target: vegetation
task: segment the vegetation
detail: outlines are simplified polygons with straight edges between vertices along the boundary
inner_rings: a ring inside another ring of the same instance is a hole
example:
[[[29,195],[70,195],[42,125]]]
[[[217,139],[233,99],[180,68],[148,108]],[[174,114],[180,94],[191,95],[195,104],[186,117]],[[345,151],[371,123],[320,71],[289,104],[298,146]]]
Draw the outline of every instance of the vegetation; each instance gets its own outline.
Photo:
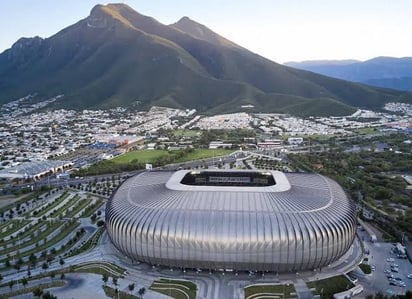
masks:
[[[314,289],[311,293],[315,295],[320,295],[322,299],[326,299],[333,298],[333,294],[342,292],[346,290],[350,289],[354,286],[352,282],[348,280],[345,276],[341,275],[342,276],[338,276],[326,279],[310,282],[306,284],[310,289]]]
[[[109,276],[117,278],[123,277],[123,273],[125,272],[125,269],[118,266],[114,264],[107,262],[89,262],[87,263],[83,263],[75,266],[68,269],[69,272],[74,272],[89,273],[100,274]]]
[[[335,79],[279,65],[246,50],[238,51],[233,43],[227,42],[228,47],[218,43],[212,43],[149,19],[139,24],[138,29],[132,25],[138,17],[134,11],[126,7],[127,13],[120,14],[121,5],[99,6],[94,12],[111,23],[97,33],[87,30],[78,22],[46,40],[54,50],[48,54],[48,47],[34,46],[42,44],[39,37],[19,43],[9,51],[1,54],[0,59],[4,64],[0,73],[2,85],[0,92],[1,103],[27,95],[36,89],[38,97],[33,100],[64,94],[64,101],[57,101],[53,106],[74,109],[116,107],[120,106],[145,109],[154,105],[181,108],[193,107],[202,112],[223,112],[239,110],[242,104],[253,104],[251,111],[308,113],[319,115],[329,113],[347,115],[355,110],[348,105],[357,106],[361,103],[363,107],[382,107],[383,102],[400,100],[411,101],[410,95],[405,92],[377,88]],[[166,58],[155,61],[146,58],[153,53]],[[213,31],[202,28],[212,36],[217,36]],[[142,31],[151,35],[149,39],[146,34],[142,40]],[[111,34],[111,28],[116,28],[116,35]],[[83,71],[81,76],[77,75],[80,67]],[[84,59],[73,60],[73,56]],[[10,55],[16,59],[6,59]],[[322,94],[322,99],[314,96]]]
[[[178,130],[174,130],[173,133],[175,136],[184,137],[194,137],[201,133],[201,131],[200,130],[196,130],[180,129],[176,129]]]
[[[106,296],[107,296],[114,299],[137,299],[138,297],[119,290],[117,288],[115,289],[107,286],[103,286]]]
[[[281,284],[265,285],[255,285],[249,286],[244,288],[245,295],[245,299],[261,298],[265,298],[265,294],[269,298],[297,298],[296,292],[293,284],[287,284],[283,285]]]
[[[412,170],[412,160],[409,153],[394,153],[394,151],[373,152],[367,151],[362,151],[358,153],[349,153],[336,150],[328,152],[307,154],[308,155],[289,155],[290,159],[294,162],[295,167],[310,171],[316,171],[322,174],[333,178],[338,181],[351,196],[353,198],[359,200],[361,205],[375,212],[372,220],[387,231],[390,235],[394,235],[400,239],[403,231],[412,237],[412,200],[411,191],[406,189],[407,183],[399,174]],[[389,146],[393,146],[388,140]]]
[[[41,227],[46,227],[46,229],[42,231],[37,230],[37,234],[33,238],[27,239],[22,239],[29,235],[27,234],[22,234],[22,237],[19,237],[20,240],[24,240],[20,242],[15,238],[16,241],[13,246],[6,248],[1,253],[6,254],[15,251],[33,244],[35,244],[43,240],[53,232],[61,226],[62,226],[62,222],[55,222],[57,223],[52,223],[44,225],[37,225],[36,227],[37,229]]]
[[[157,292],[162,293],[176,299],[196,299],[196,294],[197,288],[195,284],[191,282],[183,280],[179,280],[165,279],[161,278],[161,279],[154,281],[150,287],[150,289]]]
[[[82,246],[72,252],[69,256],[77,255],[81,253],[85,252],[93,248],[97,245],[97,243],[104,231],[104,228],[100,227],[93,235],[93,236],[88,239]]]
[[[187,149],[176,151],[154,150],[143,150],[131,152],[125,154],[111,160],[105,160],[92,165],[89,168],[81,169],[72,175],[83,176],[110,173],[116,173],[141,169],[145,169],[145,164],[150,162],[155,167],[162,166],[173,163],[179,163],[187,161],[216,157],[229,154],[232,151],[220,149],[215,150],[203,149]]]
[[[0,213],[3,213],[15,207],[17,207],[27,202],[38,199],[39,197],[45,190],[41,190],[39,191],[31,192],[17,201],[16,201],[5,206],[0,209]],[[46,190],[47,192],[47,189]]]
[[[86,218],[92,216],[93,213],[102,206],[105,202],[101,199],[99,198],[93,203],[86,207],[84,211],[81,215],[81,218]],[[97,219],[97,216],[98,215],[94,214],[96,217]],[[95,222],[93,221],[92,221],[93,223]]]
[[[19,295],[31,293],[35,296],[43,295],[43,289],[47,289],[57,287],[61,287],[65,285],[65,281],[57,280],[50,283],[45,283],[37,285],[32,287],[26,288],[21,288],[17,290],[2,294],[2,298],[7,298],[14,297]],[[53,297],[49,297],[47,298],[51,298]]]
[[[359,265],[359,268],[366,274],[371,274],[372,270],[370,265],[362,263],[362,264]]]
[[[56,217],[62,215],[64,215],[70,208],[76,204],[80,198],[78,194],[77,193],[74,197],[69,200],[62,206],[58,209],[53,211],[50,215],[50,217]]]
[[[225,140],[225,142],[230,143],[236,144],[240,143],[244,143],[244,138],[251,137],[256,137],[255,131],[251,129],[243,129],[225,130],[221,129],[219,130],[214,129],[212,130],[203,131],[198,142],[201,145],[205,146],[209,146],[209,142],[220,140]]]
[[[10,220],[0,226],[0,240],[4,238],[4,237],[12,234],[19,230],[31,222],[27,220]],[[2,243],[4,243],[0,241],[0,245]]]
[[[185,150],[174,151],[158,150],[143,150],[130,152],[113,159],[112,161],[120,164],[127,163],[131,163],[135,160],[141,161],[143,163],[151,163],[157,166],[160,166],[165,164],[174,163],[210,158],[216,155],[216,157],[226,155],[233,151],[221,149],[212,150],[208,149],[187,149]]]
[[[92,198],[88,197],[89,198],[81,199],[80,199],[74,207],[70,210],[66,212],[65,217],[68,218],[72,218],[76,215],[86,207],[92,202]]]
[[[38,261],[34,253],[40,252],[43,250],[51,248],[58,242],[63,239],[68,235],[75,230],[75,229],[80,223],[73,221],[67,222],[61,226],[61,230],[59,234],[58,234],[53,238],[46,242],[41,245],[39,245],[32,249],[26,251],[16,255],[21,258],[25,257],[29,257],[29,261],[21,263],[21,265],[26,264],[34,264]],[[11,266],[8,258],[6,258],[0,261],[4,263],[7,268]],[[32,244],[34,241],[37,245],[39,240],[41,240],[45,236],[43,231],[43,233],[39,235],[43,236],[38,240],[38,238],[31,240]],[[54,231],[60,224],[59,224],[50,231]],[[44,255],[43,260],[47,258]],[[57,252],[54,253],[57,254]]]
[[[38,213],[37,210],[33,211],[33,216],[37,217],[41,217],[46,214],[50,211],[54,209],[56,207],[68,197],[70,195],[66,192],[53,201],[53,203],[43,206],[41,210]]]

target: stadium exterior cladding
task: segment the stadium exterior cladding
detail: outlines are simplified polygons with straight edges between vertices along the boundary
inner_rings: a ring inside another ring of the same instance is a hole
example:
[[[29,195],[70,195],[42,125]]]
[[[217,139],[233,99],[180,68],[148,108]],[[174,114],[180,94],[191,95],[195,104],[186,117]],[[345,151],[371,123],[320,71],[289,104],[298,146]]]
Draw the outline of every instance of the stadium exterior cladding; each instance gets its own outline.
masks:
[[[277,185],[266,187],[232,187],[190,186],[181,184],[181,179],[190,171],[182,170],[177,172],[146,172],[131,178],[122,184],[109,201],[106,208],[106,227],[111,240],[120,251],[132,259],[155,265],[184,268],[222,269],[285,272],[298,271],[323,267],[335,261],[349,249],[354,239],[356,228],[355,206],[337,183],[323,176],[312,174],[271,172]]]

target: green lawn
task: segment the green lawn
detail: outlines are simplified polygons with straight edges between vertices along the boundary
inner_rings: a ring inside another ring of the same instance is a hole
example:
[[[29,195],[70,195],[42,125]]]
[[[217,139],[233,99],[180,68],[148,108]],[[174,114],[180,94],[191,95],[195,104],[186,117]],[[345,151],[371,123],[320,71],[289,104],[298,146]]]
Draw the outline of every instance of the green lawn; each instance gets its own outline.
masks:
[[[177,136],[194,137],[198,135],[197,134],[201,132],[201,130],[197,130],[177,129],[179,130],[174,130],[173,133],[176,137]]]
[[[24,203],[30,200],[35,198],[42,193],[44,193],[44,191],[35,191],[37,192],[33,192],[26,194],[23,196],[18,197],[18,200],[17,197],[15,201],[13,198],[12,202],[5,205],[3,204],[1,207],[0,212],[4,212],[18,205],[19,204]],[[8,197],[11,198],[13,197]]]
[[[165,150],[137,150],[139,151],[134,151],[126,153],[111,160],[111,161],[119,163],[128,163],[136,159],[144,163],[149,163],[154,161],[155,159],[165,155],[173,155],[174,151],[169,152]],[[195,160],[210,158],[214,156],[216,157],[225,155],[230,154],[234,150],[220,149],[214,149],[216,150],[208,149],[195,149],[194,151],[175,161],[176,163],[188,161]]]
[[[374,127],[367,127],[363,128],[360,128],[355,130],[354,132],[356,132],[358,134],[366,135],[375,134],[379,133],[379,129],[378,129]]]
[[[58,209],[53,211],[49,216],[50,218],[54,218],[59,216],[61,215],[67,210],[71,207],[76,205],[80,198],[80,197],[77,193],[75,196],[68,201],[62,206]]]
[[[68,210],[66,213],[64,217],[67,218],[72,218],[87,206],[93,201],[93,199],[88,197],[88,198],[83,199],[79,199],[75,206],[74,206],[70,212]]]
[[[176,162],[182,162],[195,160],[199,160],[209,158],[222,156],[227,155],[233,152],[234,152],[234,150],[224,149],[195,149],[194,151],[185,156],[181,159]]]
[[[71,256],[77,255],[95,247],[96,246],[99,239],[103,233],[104,231],[104,230],[102,227],[98,229],[83,245],[68,255]]]
[[[114,288],[107,286],[103,286],[106,296],[111,297],[109,298],[126,299],[135,299],[140,298],[122,291],[118,291],[118,293]]]
[[[195,284],[189,281],[181,280],[177,280],[167,279],[161,278],[161,279],[154,281],[150,288],[152,290],[169,296],[176,299],[196,299],[196,292],[197,288]]]
[[[34,217],[41,217],[47,213],[52,210],[65,200],[69,195],[69,193],[65,192],[61,195],[50,204],[48,205],[43,205],[42,208],[44,209],[40,210],[38,209],[34,211],[38,211],[36,214],[32,213]]]
[[[142,162],[147,163],[152,162],[157,158],[167,154],[169,153],[165,150],[140,150],[136,151],[133,151],[126,153],[111,160],[111,161],[119,163],[128,163],[136,159]]]
[[[333,298],[333,294],[342,292],[351,288],[355,285],[344,276],[340,275],[341,276],[336,276],[331,278],[315,281],[307,283],[307,285],[310,289],[315,288],[315,290],[312,290],[312,294],[317,295],[321,295],[321,298]]]
[[[245,299],[252,299],[256,297],[261,299],[266,298],[273,298],[273,296],[278,296],[282,298],[297,298],[295,289],[293,284],[281,285],[283,284],[278,284],[274,285],[254,285],[244,288],[245,295]],[[267,297],[264,297],[266,293]]]
[[[39,288],[43,290],[44,290],[56,287],[61,287],[65,286],[66,282],[61,280],[55,280],[55,281],[48,283],[44,283],[31,287],[25,287],[25,288],[20,285],[15,284],[14,287],[14,291],[11,291],[7,293],[3,293],[1,297],[2,298],[9,298],[14,297],[20,295],[31,293],[36,289]]]
[[[371,271],[371,266],[367,264],[363,264],[363,263],[359,265],[359,268],[366,274],[371,274],[372,270]]]
[[[19,230],[32,221],[26,220],[10,220],[0,226],[0,239],[2,239],[7,236],[10,235]],[[4,229],[7,227],[7,228],[5,231]],[[0,244],[2,243],[4,242],[0,242]]]

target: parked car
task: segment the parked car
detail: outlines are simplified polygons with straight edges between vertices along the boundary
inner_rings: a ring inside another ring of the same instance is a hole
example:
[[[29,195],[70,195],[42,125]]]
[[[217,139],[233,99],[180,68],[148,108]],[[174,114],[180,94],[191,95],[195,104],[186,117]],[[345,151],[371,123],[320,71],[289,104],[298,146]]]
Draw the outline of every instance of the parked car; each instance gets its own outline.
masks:
[[[394,262],[394,258],[387,258],[387,260],[385,261],[390,262]]]
[[[393,272],[398,273],[399,271],[400,270],[396,267],[392,267],[391,270]]]
[[[402,287],[405,287],[406,285],[406,283],[402,281],[391,280],[389,283],[391,285]]]
[[[412,274],[408,274],[407,277],[407,278],[412,279]]]

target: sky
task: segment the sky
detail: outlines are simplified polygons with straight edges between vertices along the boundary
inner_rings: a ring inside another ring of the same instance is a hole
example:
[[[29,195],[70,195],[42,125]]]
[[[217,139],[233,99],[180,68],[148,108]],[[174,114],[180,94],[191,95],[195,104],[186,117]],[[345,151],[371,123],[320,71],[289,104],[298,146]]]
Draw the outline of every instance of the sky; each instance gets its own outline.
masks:
[[[412,0],[238,0],[209,0],[205,1],[189,0],[126,0],[118,2],[127,4],[140,13],[150,16],[165,24],[175,23],[184,15],[205,25],[219,34],[256,53],[279,63],[291,61],[349,59],[366,60],[379,56],[405,57],[412,56],[412,40],[410,30],[412,26]],[[0,53],[11,47],[20,37],[40,36],[44,38],[49,37],[64,28],[88,16],[92,7],[97,4],[105,4],[116,1],[70,0],[0,0]]]

